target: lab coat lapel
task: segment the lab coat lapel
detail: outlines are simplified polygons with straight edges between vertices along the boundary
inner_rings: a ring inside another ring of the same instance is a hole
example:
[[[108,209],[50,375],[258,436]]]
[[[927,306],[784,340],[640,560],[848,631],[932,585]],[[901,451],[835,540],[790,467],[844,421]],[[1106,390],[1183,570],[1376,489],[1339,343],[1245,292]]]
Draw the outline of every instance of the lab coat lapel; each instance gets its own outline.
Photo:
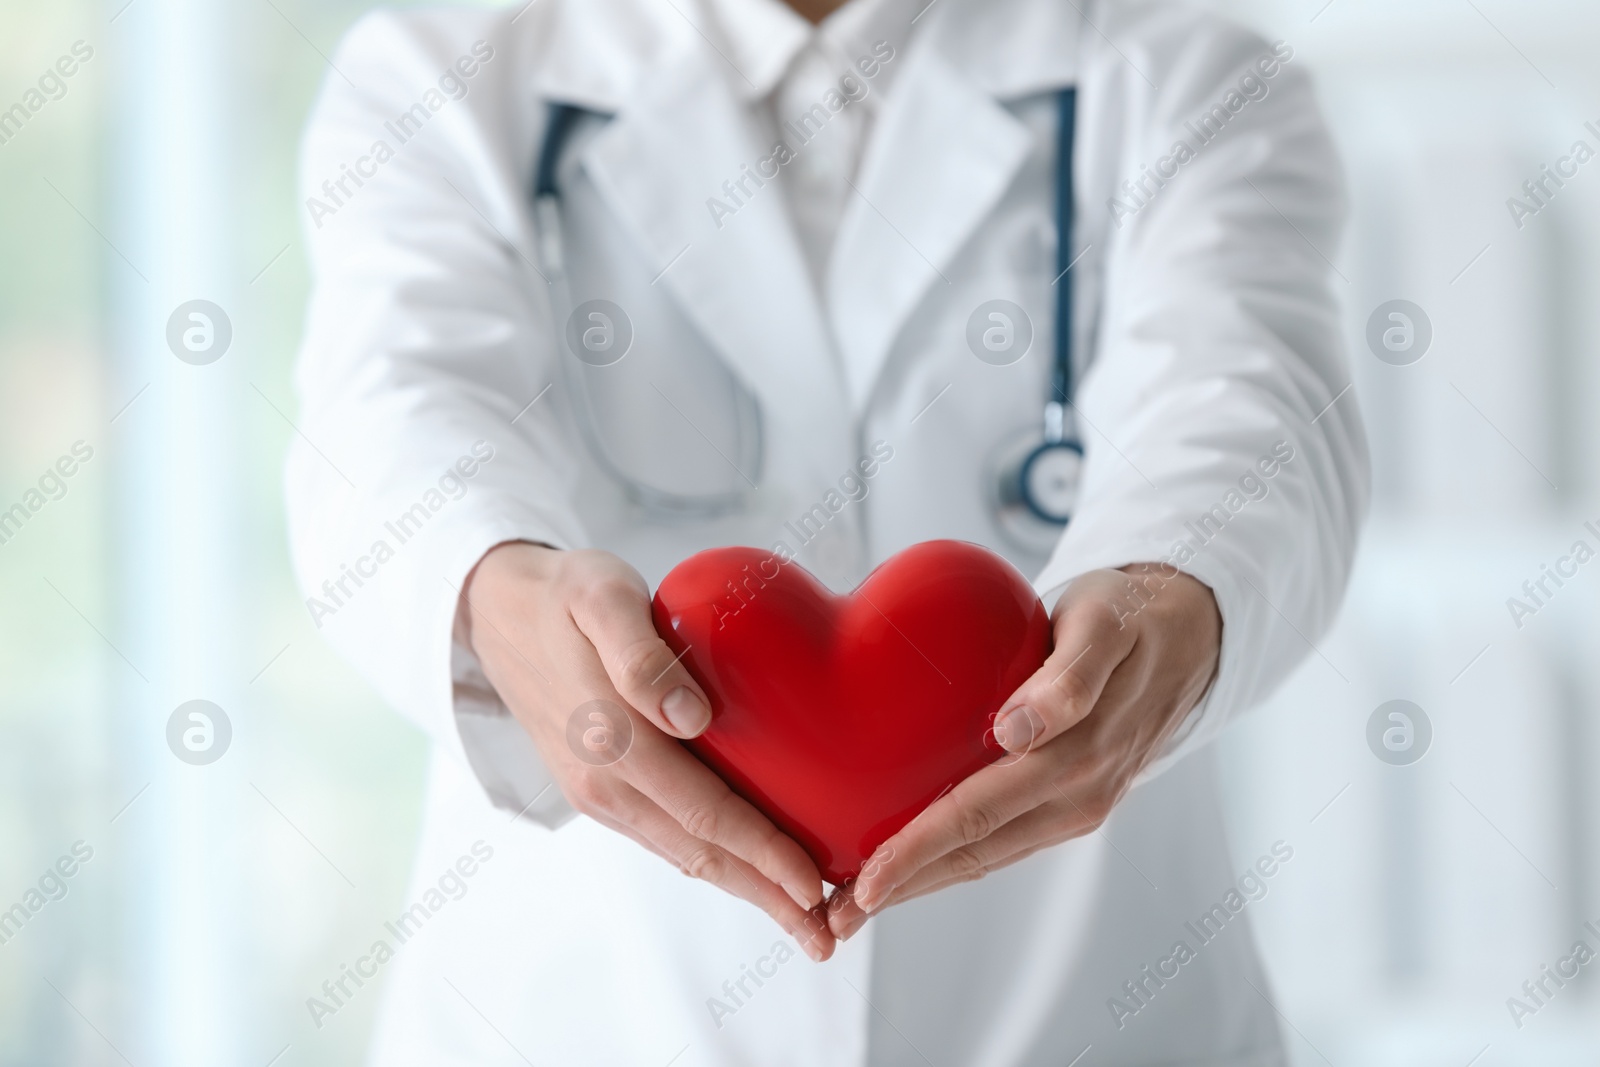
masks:
[[[690,49],[642,76],[610,125],[590,145],[583,158],[585,169],[616,214],[635,231],[658,277],[708,341],[760,399],[766,424],[807,437],[812,467],[826,478],[846,464],[850,421],[837,360],[780,188],[745,177],[746,195],[730,196],[723,183],[739,181],[770,153],[753,108],[741,101],[730,80],[740,77],[710,49]],[[712,212],[716,200],[733,212]]]
[[[912,48],[910,63],[885,104],[832,253],[827,288],[833,331],[840,345],[849,396],[855,410],[863,408],[898,331],[929,288],[949,285],[945,270],[985,217],[993,210],[1030,149],[1032,138],[1026,127],[932,47]]]

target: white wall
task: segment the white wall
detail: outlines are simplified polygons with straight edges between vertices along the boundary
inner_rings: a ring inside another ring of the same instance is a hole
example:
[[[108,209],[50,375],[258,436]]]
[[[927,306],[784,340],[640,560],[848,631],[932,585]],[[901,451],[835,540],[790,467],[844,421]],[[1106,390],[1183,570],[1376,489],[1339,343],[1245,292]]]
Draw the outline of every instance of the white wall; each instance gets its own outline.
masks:
[[[1317,0],[1289,5],[1237,2],[1209,5],[1296,46],[1298,60],[1314,70],[1352,182],[1352,222],[1341,256],[1348,336],[1374,453],[1375,509],[1343,616],[1320,648],[1339,673],[1315,654],[1281,694],[1228,737],[1224,748],[1234,844],[1242,855],[1280,836],[1298,845],[1296,870],[1259,912],[1258,928],[1297,1063],[1405,1067],[1591,1064],[1600,1046],[1592,965],[1518,1029],[1505,1002],[1581,937],[1600,948],[1582,922],[1600,923],[1595,857],[1600,793],[1591,783],[1600,743],[1593,707],[1600,680],[1593,649],[1600,564],[1584,568],[1518,629],[1505,602],[1581,536],[1600,549],[1583,522],[1600,517],[1594,425],[1595,239],[1600,233],[1600,158],[1590,163],[1519,231],[1504,202],[1581,137],[1600,150],[1583,121],[1600,118],[1592,45],[1600,36],[1600,9],[1575,3],[1430,2],[1405,4]],[[1394,297],[1419,303],[1434,324],[1433,346],[1420,362],[1399,368],[1378,361],[1363,339],[1368,314]],[[1413,766],[1387,766],[1367,748],[1366,719],[1380,703],[1399,697],[1419,703],[1435,728],[1431,750]]]

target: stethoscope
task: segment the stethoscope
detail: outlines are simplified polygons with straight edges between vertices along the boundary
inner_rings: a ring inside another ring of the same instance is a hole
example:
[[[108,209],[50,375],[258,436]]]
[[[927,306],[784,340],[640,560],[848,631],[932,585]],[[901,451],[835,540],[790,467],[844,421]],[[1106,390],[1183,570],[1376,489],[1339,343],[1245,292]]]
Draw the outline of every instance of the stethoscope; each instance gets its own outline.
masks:
[[[669,518],[719,515],[737,510],[747,502],[744,485],[722,492],[685,493],[650,485],[629,473],[611,454],[601,430],[590,388],[591,375],[604,375],[625,357],[632,342],[632,328],[622,308],[602,299],[574,306],[570,293],[557,172],[563,148],[581,118],[594,113],[569,103],[550,103],[548,118],[534,172],[534,219],[540,272],[548,283],[567,353],[574,358],[562,360],[563,377],[572,392],[578,422],[591,454],[628,496],[651,512]],[[740,386],[732,384],[734,415],[738,428],[734,447],[723,455],[747,482],[759,480],[764,459],[760,404]]]
[[[995,465],[995,501],[1002,527],[1025,542],[1053,536],[1069,522],[1076,508],[1085,452],[1070,415],[1074,391],[1073,340],[1073,269],[1076,258],[1072,255],[1076,89],[1069,87],[1059,92],[1057,176],[1054,205],[1058,231],[1055,283],[1055,324],[1051,387],[1044,406],[1042,433],[1002,447],[1002,455]]]
[[[1057,175],[1054,204],[1058,233],[1057,239],[1054,355],[1050,391],[1044,406],[1042,430],[1007,444],[991,464],[992,500],[1001,528],[1024,546],[1046,548],[1070,520],[1076,506],[1085,452],[1070,415],[1074,386],[1073,349],[1073,160],[1075,140],[1076,89],[1067,87],[1059,92]],[[562,149],[585,109],[567,103],[552,103],[534,171],[534,207],[541,269],[561,305],[571,304],[566,292],[566,260],[563,242],[557,169]],[[669,494],[637,482],[608,461],[592,419],[579,419],[596,454],[635,499],[679,513],[694,511],[717,514],[739,505],[743,491],[693,498]],[[597,311],[593,337],[610,338],[603,310]],[[569,353],[590,366],[604,366],[593,351]],[[746,451],[761,455],[759,419],[752,420],[756,440]]]

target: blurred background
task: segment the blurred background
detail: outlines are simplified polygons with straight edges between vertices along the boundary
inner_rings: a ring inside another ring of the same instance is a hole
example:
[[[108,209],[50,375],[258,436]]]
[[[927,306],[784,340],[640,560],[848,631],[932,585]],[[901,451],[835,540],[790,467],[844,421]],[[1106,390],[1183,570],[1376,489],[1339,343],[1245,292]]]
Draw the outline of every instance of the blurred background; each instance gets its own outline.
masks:
[[[303,1002],[344,957],[335,935],[400,907],[423,788],[424,743],[321,644],[289,578],[279,474],[296,415],[288,378],[308,285],[292,178],[299,130],[338,38],[368,5],[357,0],[53,0],[0,7],[0,110],[41,92],[45,103],[0,135],[0,510],[24,503],[29,519],[0,535],[0,910],[44,884],[48,902],[17,930],[0,926],[0,1064],[342,1065],[360,1061],[378,997],[361,997],[319,1031],[306,1025]],[[1521,589],[1600,523],[1600,443],[1596,437],[1600,160],[1588,163],[1520,226],[1506,203],[1581,140],[1600,150],[1600,9],[1578,0],[1217,0],[1207,5],[1290,43],[1317,79],[1352,181],[1353,223],[1337,262],[1356,385],[1374,447],[1375,507],[1342,619],[1280,696],[1229,734],[1222,746],[1235,852],[1249,858],[1283,838],[1296,857],[1253,912],[1296,1064],[1428,1067],[1594,1064],[1600,1055],[1595,966],[1532,1014],[1515,1020],[1506,1002],[1600,923],[1598,636],[1600,565],[1584,568],[1535,606]],[[201,367],[173,359],[166,333],[176,308],[196,299],[217,305],[211,321],[227,357]],[[167,733],[175,707],[211,700],[216,764],[201,770],[174,759]],[[1406,700],[1411,745],[1383,746],[1390,700]],[[1415,329],[1409,348],[1367,343],[1392,325],[1397,307]],[[1509,597],[1538,608],[1515,619]]]

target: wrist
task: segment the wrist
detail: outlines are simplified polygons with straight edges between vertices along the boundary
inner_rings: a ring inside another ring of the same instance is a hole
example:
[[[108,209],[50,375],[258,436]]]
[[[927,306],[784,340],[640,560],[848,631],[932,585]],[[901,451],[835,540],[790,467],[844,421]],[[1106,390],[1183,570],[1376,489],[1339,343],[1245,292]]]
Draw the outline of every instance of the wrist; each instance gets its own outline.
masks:
[[[530,588],[547,582],[555,570],[561,551],[536,542],[510,541],[500,543],[490,548],[467,575],[462,588],[462,598],[467,604],[467,642],[480,659],[484,658],[483,639],[486,633],[493,635],[493,626],[483,625],[484,617],[502,618],[505,614],[499,603],[509,594],[515,601],[527,597]]]
[[[1220,617],[1214,595],[1209,586],[1169,562],[1135,562],[1116,569],[1127,578],[1126,588],[1130,597],[1152,606],[1159,600],[1166,600],[1170,610],[1185,613],[1192,613],[1200,617],[1215,616],[1220,626]]]
[[[1135,562],[1108,572],[1119,577],[1105,590],[1120,628],[1133,624],[1167,634],[1184,633],[1189,640],[1212,650],[1214,656],[1220,648],[1222,620],[1216,597],[1208,585],[1168,562]]]
[[[1169,563],[1138,562],[1117,569],[1127,577],[1128,616],[1144,616],[1143,621],[1174,636],[1183,635],[1184,642],[1192,649],[1200,651],[1206,679],[1212,678],[1219,664],[1223,622],[1219,606],[1211,588],[1197,578]]]

